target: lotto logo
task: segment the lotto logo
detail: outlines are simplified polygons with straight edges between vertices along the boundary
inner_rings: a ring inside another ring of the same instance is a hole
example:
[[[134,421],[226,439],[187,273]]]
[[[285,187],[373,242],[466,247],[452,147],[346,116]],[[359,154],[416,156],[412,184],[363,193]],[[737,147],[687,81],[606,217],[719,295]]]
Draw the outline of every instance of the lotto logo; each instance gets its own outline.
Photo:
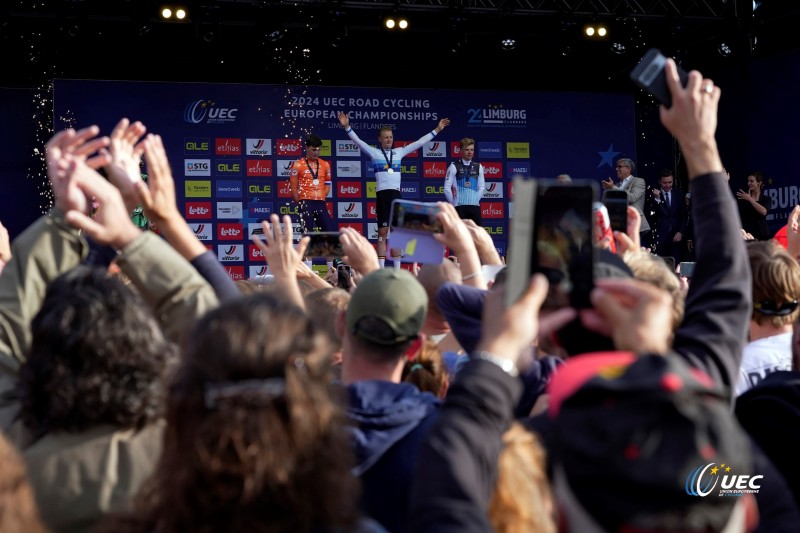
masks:
[[[357,198],[361,197],[362,193],[362,185],[360,182],[350,181],[346,181],[344,182],[338,182],[337,187],[337,197],[342,198]]]
[[[212,208],[211,202],[187,202],[185,206],[186,219],[210,219]]]

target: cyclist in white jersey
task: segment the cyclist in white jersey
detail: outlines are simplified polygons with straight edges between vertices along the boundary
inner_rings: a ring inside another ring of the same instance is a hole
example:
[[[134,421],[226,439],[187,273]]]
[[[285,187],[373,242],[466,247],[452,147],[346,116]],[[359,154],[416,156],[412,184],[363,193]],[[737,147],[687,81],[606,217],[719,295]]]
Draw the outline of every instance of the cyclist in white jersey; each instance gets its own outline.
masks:
[[[385,264],[386,242],[389,230],[389,221],[392,200],[401,198],[401,161],[404,156],[422,147],[425,143],[429,142],[451,122],[448,118],[441,118],[436,128],[413,143],[406,146],[397,148],[393,147],[393,131],[391,127],[385,126],[380,129],[378,138],[379,146],[374,148],[361,140],[350,126],[350,120],[348,114],[340,111],[338,117],[340,124],[348,134],[349,138],[357,144],[361,150],[370,157],[376,180],[376,189],[377,193],[376,206],[378,225],[378,238],[377,251],[381,265]]]

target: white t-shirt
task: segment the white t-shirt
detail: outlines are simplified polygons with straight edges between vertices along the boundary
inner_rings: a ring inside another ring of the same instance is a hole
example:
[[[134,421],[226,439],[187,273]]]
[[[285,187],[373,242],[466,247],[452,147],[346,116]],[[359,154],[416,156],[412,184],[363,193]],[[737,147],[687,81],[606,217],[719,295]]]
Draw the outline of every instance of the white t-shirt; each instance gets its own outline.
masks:
[[[776,371],[791,370],[792,364],[792,355],[791,348],[792,332],[781,334],[763,338],[749,343],[744,347],[742,360],[739,372],[739,378],[736,385],[736,395],[740,395],[757,384],[769,374]]]

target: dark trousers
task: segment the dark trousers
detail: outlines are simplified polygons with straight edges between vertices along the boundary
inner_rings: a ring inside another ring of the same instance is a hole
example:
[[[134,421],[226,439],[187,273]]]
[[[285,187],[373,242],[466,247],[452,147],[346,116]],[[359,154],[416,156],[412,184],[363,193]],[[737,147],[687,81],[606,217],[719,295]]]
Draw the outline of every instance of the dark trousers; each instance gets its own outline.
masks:
[[[332,232],[337,230],[327,210],[325,201],[321,200],[300,200],[298,203],[298,212],[303,233],[308,233],[314,231],[318,228],[318,231]]]
[[[470,205],[459,205],[455,207],[458,214],[461,219],[469,219],[474,221],[478,226],[482,226],[481,210],[480,206]]]

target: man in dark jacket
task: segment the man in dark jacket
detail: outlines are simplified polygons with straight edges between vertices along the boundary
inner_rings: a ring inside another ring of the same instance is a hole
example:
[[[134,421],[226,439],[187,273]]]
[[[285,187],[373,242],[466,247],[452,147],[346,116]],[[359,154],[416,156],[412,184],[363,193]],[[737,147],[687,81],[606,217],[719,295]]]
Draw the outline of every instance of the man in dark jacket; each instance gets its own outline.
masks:
[[[416,339],[425,320],[428,302],[425,290],[411,274],[403,270],[381,269],[371,273],[360,282],[347,309],[339,315],[337,325],[343,339],[342,380],[347,387],[349,405],[348,414],[353,424],[353,434],[357,465],[355,469],[363,484],[363,512],[393,532],[408,531],[407,520],[412,474],[420,445],[435,417],[441,402],[430,393],[422,393],[413,385],[400,382],[407,348]]]

